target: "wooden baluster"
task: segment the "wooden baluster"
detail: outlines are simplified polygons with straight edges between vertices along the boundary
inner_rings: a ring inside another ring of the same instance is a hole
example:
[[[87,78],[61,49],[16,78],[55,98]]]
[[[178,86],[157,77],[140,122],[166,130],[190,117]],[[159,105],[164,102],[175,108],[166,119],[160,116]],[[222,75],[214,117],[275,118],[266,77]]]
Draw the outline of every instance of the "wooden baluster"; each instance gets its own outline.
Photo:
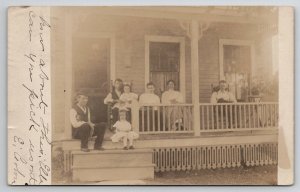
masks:
[[[189,119],[186,118],[186,106],[183,106],[182,110],[183,108],[183,126],[185,131],[190,131],[190,130],[187,126],[186,128],[187,123],[185,122]]]
[[[144,112],[145,114],[144,110],[145,112],[145,107],[143,106],[141,107],[142,111],[142,132],[145,132],[145,117],[144,119],[145,115]]]
[[[189,122],[188,120],[190,129],[194,129],[195,132],[194,125],[195,123],[193,121],[193,114],[194,110],[193,110],[193,106],[190,106],[189,109],[189,118],[190,116],[189,120],[190,118]],[[194,107],[198,107],[199,106],[194,106]]]
[[[166,130],[166,114],[165,109],[166,111],[165,106],[162,107],[163,115],[163,132],[167,131]]]
[[[209,117],[210,119],[209,105],[206,105],[206,115],[207,119],[206,117],[207,121],[207,128],[209,131],[210,127],[210,121]]]
[[[251,128],[251,109],[250,111],[251,104],[247,104],[248,110],[248,128]]]
[[[219,130],[219,110],[218,112],[219,108],[218,110],[219,106],[215,105],[214,106],[216,109],[216,120],[217,126],[217,130]]]
[[[149,132],[150,130],[150,109],[149,108],[151,107],[147,106],[146,105],[147,113],[147,128],[146,132]]]
[[[225,110],[225,129],[229,128],[229,124],[228,120],[229,118],[228,109],[228,105],[226,104],[224,104]]]
[[[260,124],[261,118],[261,105],[259,102],[256,106],[257,116],[257,128],[261,128]]]
[[[161,124],[160,115],[161,114],[160,110],[162,106],[159,106],[157,112],[158,118],[157,116],[158,120],[158,131],[161,131],[161,126],[160,128]]]
[[[223,130],[224,125],[224,121],[223,117],[224,119],[223,114],[223,105],[218,105],[222,108],[220,109],[221,111],[221,118],[220,116],[221,120],[220,124],[221,122],[221,129]]]
[[[201,130],[206,130],[204,119],[204,109],[202,109],[206,106],[204,105],[202,105],[200,109],[200,115],[201,113],[200,122],[200,127],[203,127],[201,128],[199,129]]]
[[[266,124],[268,128],[269,126],[270,117],[269,113],[270,115],[269,110],[269,104],[266,104],[266,113],[267,121]]]
[[[156,120],[155,122],[156,116],[156,111],[157,113],[156,108],[158,107],[152,107],[152,128],[151,126],[152,132],[155,132],[156,127],[157,129],[156,124]]]
[[[171,111],[169,106],[166,107],[166,108],[168,116],[167,115],[168,121],[168,131],[172,131],[171,122],[171,120],[172,116],[171,118],[172,114],[172,109]]]
[[[243,113],[244,117],[244,128],[247,128],[246,113],[246,104],[243,104],[243,109],[244,115]]]
[[[214,130],[215,129],[215,125],[214,114],[213,106],[211,105],[209,105],[210,107],[211,112],[212,124],[211,130]]]
[[[235,128],[237,129],[238,127],[238,123],[237,118],[238,120],[237,115],[238,117],[237,108],[237,104],[235,104],[234,107],[234,117],[235,121],[234,119]]]
[[[252,112],[252,128],[256,128],[255,122],[257,121],[255,121],[256,117],[255,119],[256,111],[255,113],[256,108],[255,110],[256,105],[255,107],[256,104],[252,104],[251,108]]]
[[[238,128],[242,128],[242,115],[241,104],[237,105],[239,106],[239,124]]]
[[[230,114],[230,127],[231,129],[234,128],[233,125],[233,118],[234,120],[232,111],[234,106],[235,105],[229,105],[230,109],[229,107],[230,112],[229,110]]]

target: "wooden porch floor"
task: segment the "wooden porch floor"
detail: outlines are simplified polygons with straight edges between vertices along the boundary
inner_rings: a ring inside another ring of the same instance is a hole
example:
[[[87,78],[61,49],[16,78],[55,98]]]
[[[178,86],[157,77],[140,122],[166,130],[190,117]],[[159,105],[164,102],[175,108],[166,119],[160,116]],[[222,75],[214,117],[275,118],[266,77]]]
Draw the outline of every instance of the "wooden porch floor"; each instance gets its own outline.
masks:
[[[143,135],[141,134],[139,139],[135,140],[134,144],[135,148],[139,149],[148,148],[164,147],[191,146],[214,145],[239,144],[266,143],[277,143],[278,139],[277,131],[275,130],[273,131],[256,131],[234,132],[220,132],[212,134],[213,133],[203,133],[199,136],[195,136],[192,134],[175,134]],[[107,129],[103,143],[103,147],[107,149],[122,149],[122,142],[117,143],[113,143],[110,138],[114,134]],[[80,140],[72,139],[68,140],[63,140],[57,143],[57,144],[62,146],[63,150],[80,150]],[[89,148],[93,150],[94,138],[89,142]]]

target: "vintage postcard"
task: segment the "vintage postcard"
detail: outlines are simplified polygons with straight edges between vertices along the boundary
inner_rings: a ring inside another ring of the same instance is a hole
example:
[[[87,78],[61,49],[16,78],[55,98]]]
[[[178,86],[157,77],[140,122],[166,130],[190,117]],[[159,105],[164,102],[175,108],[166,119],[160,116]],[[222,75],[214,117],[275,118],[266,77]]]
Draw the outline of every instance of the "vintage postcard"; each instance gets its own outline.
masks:
[[[141,6],[39,7],[21,6],[8,8],[8,185],[291,185],[294,181],[294,12],[293,7],[261,6]]]

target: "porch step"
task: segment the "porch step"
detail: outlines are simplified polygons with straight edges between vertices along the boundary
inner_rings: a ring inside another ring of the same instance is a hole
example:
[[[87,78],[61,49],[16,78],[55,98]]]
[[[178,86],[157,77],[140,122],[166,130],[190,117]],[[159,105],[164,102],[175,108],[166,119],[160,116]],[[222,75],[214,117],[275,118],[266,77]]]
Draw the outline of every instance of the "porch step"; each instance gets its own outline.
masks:
[[[71,154],[73,159],[72,168],[72,177],[73,181],[90,182],[96,181],[111,180],[138,179],[154,179],[154,165],[152,162],[152,158],[153,150],[149,149],[135,149],[133,150],[116,150],[94,151],[88,152],[76,151],[72,151]]]

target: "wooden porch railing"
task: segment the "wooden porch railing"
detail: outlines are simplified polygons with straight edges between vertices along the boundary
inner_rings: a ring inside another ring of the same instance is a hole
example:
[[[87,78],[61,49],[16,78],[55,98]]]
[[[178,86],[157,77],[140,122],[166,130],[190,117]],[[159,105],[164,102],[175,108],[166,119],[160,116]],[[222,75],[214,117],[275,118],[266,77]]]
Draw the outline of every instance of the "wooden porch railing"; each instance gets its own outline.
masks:
[[[258,130],[270,130],[278,128],[278,103],[272,102],[261,102],[259,103],[234,103],[236,104],[228,103],[217,104],[203,103],[199,103],[200,111],[200,132],[207,132],[230,131],[235,131]]]
[[[186,104],[166,105],[162,104],[154,105],[141,105],[137,104],[136,106],[132,107],[132,123],[135,130],[141,134],[147,134],[170,133],[193,133],[193,104]]]

